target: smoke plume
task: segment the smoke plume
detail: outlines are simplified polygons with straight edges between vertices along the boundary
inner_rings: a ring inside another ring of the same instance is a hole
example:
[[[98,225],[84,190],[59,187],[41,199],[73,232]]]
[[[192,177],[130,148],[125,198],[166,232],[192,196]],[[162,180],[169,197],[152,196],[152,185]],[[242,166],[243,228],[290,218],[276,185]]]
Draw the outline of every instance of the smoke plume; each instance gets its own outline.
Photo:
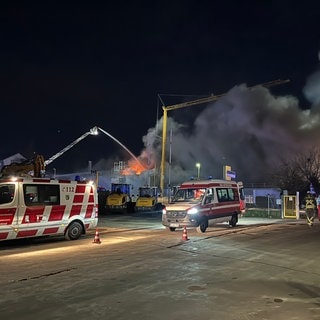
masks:
[[[293,96],[274,96],[267,87],[259,86],[250,89],[244,84],[233,87],[228,93],[217,101],[206,106],[190,124],[185,124],[178,111],[175,112],[175,120],[168,114],[166,158],[166,185],[169,178],[172,186],[197,175],[196,163],[200,163],[200,178],[206,178],[210,176],[217,178],[223,178],[223,165],[229,165],[236,174],[236,180],[248,182],[265,182],[279,165],[300,153],[307,152],[311,147],[316,145],[320,132],[320,71],[309,77],[303,92],[312,105],[308,110],[301,110],[298,99]],[[144,155],[154,160],[156,165],[160,166],[161,145],[162,119],[160,119],[155,128],[151,128],[143,138],[145,146]],[[172,130],[172,139],[170,139],[170,130]]]

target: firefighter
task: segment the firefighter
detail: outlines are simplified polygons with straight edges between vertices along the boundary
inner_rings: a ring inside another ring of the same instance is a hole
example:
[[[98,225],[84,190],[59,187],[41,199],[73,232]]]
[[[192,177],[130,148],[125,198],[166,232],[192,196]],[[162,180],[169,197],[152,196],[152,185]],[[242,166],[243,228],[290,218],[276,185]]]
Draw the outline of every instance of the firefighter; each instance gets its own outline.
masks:
[[[309,226],[313,226],[314,219],[316,215],[317,204],[314,195],[309,191],[308,190],[306,197],[304,198],[304,202],[308,224]]]
[[[320,221],[320,193],[316,199],[317,207],[317,209],[318,218]]]

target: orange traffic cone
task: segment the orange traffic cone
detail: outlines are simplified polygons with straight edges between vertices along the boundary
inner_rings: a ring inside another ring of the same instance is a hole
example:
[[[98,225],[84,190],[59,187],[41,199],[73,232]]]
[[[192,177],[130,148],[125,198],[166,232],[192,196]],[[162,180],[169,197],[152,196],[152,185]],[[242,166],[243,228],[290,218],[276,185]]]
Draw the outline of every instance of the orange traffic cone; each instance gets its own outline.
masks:
[[[101,244],[101,241],[100,241],[98,229],[96,229],[96,231],[93,243],[97,244]]]
[[[185,241],[189,240],[188,237],[187,233],[187,229],[188,228],[184,227],[182,238],[183,241]]]

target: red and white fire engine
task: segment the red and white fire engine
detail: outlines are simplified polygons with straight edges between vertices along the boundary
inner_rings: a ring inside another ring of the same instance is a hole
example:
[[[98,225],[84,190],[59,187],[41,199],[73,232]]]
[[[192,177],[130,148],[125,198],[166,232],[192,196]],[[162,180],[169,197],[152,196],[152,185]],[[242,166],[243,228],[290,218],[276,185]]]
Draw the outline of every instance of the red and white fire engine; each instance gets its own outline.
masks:
[[[66,239],[71,240],[77,239],[88,230],[96,228],[98,221],[98,203],[96,187],[93,182],[62,180],[58,180],[43,178],[8,177],[0,180],[0,241],[13,239],[54,235],[64,235]]]
[[[13,239],[55,235],[64,235],[66,239],[71,240],[77,239],[88,230],[96,228],[98,221],[98,198],[96,186],[93,182],[62,180],[43,178],[46,166],[59,157],[86,137],[90,135],[96,135],[98,128],[94,127],[52,157],[45,161],[43,156],[37,154],[31,159],[18,163],[12,163],[1,168],[0,175],[0,241]]]

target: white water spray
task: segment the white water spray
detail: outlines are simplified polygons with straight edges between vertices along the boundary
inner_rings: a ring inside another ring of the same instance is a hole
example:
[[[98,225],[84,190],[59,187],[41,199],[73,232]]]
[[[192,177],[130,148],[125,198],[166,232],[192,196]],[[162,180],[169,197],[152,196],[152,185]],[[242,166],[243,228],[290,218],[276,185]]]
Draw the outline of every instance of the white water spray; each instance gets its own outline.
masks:
[[[117,139],[109,133],[102,129],[103,128],[98,127],[97,128],[112,139],[116,142],[130,154],[142,167],[143,169],[144,167],[144,166],[134,154],[123,144]]]

